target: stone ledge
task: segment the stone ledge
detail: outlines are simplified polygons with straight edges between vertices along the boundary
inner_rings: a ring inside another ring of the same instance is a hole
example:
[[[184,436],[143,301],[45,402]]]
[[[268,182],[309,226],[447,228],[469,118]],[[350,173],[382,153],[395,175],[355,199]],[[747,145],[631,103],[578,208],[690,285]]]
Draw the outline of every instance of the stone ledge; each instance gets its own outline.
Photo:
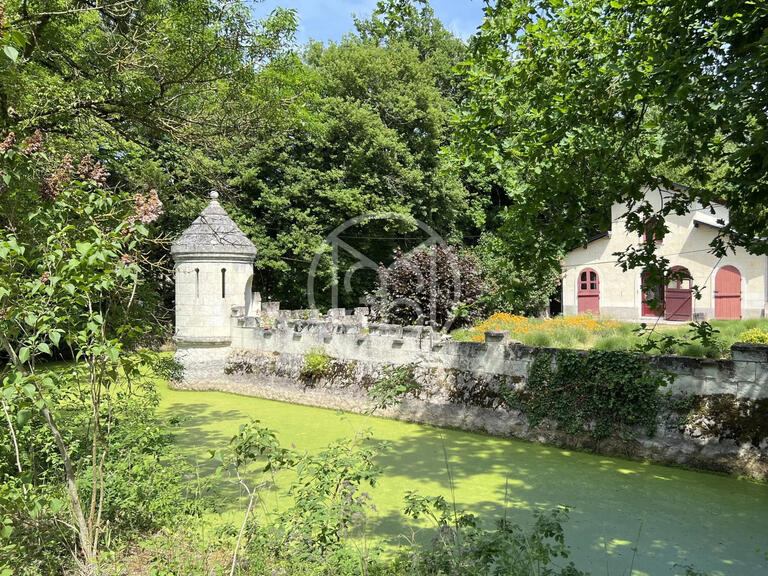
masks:
[[[732,357],[734,361],[749,362],[757,362],[764,363],[768,362],[768,345],[763,344],[743,343],[739,343],[732,344],[731,349]]]
[[[172,340],[178,344],[210,344],[215,345],[217,344],[229,346],[232,341],[231,337],[201,337],[179,336],[174,336]]]

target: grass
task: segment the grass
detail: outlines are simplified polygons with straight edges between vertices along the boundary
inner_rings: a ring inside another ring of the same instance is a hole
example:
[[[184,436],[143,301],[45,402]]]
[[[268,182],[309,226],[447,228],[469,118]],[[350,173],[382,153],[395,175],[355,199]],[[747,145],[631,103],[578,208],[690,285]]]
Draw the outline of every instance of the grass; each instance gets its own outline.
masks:
[[[756,328],[768,332],[768,319],[728,320],[713,320],[709,323],[717,332],[714,346],[705,346],[699,341],[693,340],[692,328],[687,322],[680,325],[659,324],[654,327],[654,334],[647,336],[638,331],[639,324],[622,322],[588,316],[560,317],[549,319],[530,318],[503,313],[497,313],[472,328],[457,330],[452,333],[453,340],[484,342],[484,331],[509,331],[511,338],[530,346],[582,349],[611,350],[634,350],[648,338],[658,343],[654,351],[686,356],[719,358],[727,355],[732,344],[738,341],[745,331]],[[677,339],[677,343],[665,346],[664,341],[670,342],[669,337]]]
[[[402,514],[405,493],[411,489],[428,496],[443,495],[450,500],[453,491],[457,507],[474,513],[485,522],[493,522],[506,514],[513,522],[528,524],[534,510],[563,505],[571,507],[570,521],[566,525],[566,540],[573,550],[572,561],[595,574],[626,574],[640,523],[643,527],[635,574],[672,574],[685,572],[673,566],[691,563],[712,574],[758,575],[768,570],[765,535],[768,531],[768,486],[729,477],[558,449],[551,447],[479,434],[363,416],[218,392],[175,391],[160,383],[162,413],[180,419],[175,441],[204,478],[213,478],[214,467],[207,453],[225,445],[241,424],[254,417],[276,431],[282,443],[300,450],[317,451],[336,439],[351,437],[361,426],[370,427],[376,440],[388,443],[376,459],[384,473],[370,495],[377,509],[370,520],[368,540],[396,544],[412,524]],[[245,502],[234,485],[220,486],[221,514],[207,519],[212,530],[225,523],[234,524],[241,519]],[[276,506],[285,495],[280,489],[270,492],[270,503]]]

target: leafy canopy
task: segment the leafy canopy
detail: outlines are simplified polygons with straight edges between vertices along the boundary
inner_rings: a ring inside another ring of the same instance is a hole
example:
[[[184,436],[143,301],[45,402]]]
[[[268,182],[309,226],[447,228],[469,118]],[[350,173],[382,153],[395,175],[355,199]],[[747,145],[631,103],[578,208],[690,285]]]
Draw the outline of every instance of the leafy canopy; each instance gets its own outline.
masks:
[[[463,66],[468,97],[457,117],[457,136],[465,163],[476,162],[497,173],[497,181],[509,192],[511,203],[505,214],[505,230],[521,227],[536,230],[556,249],[570,249],[607,225],[606,209],[616,201],[627,204],[627,228],[639,234],[650,219],[659,222],[657,236],[664,234],[664,216],[686,210],[697,200],[705,205],[722,200],[730,209],[731,221],[711,247],[722,256],[731,244],[745,247],[756,254],[768,252],[768,185],[766,159],[768,155],[768,92],[763,88],[768,80],[768,7],[763,2],[642,0],[500,0],[485,9],[485,19],[471,46],[472,56]],[[655,256],[652,243],[622,255],[622,265],[664,268],[666,263]],[[674,194],[657,215],[642,198],[643,186],[663,186]]]

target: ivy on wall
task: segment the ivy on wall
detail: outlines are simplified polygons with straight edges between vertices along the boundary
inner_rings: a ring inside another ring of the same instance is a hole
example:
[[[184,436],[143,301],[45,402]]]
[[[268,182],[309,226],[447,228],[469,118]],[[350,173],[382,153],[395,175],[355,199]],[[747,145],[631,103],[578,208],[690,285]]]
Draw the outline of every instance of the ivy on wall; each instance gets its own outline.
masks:
[[[571,434],[587,431],[597,440],[616,433],[627,434],[634,426],[644,426],[649,435],[654,434],[662,401],[660,389],[670,383],[671,375],[652,369],[645,358],[639,355],[622,351],[590,351],[584,354],[573,350],[559,350],[554,358],[550,353],[541,352],[536,355],[530,369],[525,388],[512,394],[509,399],[510,406],[524,413],[532,427],[539,426],[545,419],[554,420],[559,428]]]

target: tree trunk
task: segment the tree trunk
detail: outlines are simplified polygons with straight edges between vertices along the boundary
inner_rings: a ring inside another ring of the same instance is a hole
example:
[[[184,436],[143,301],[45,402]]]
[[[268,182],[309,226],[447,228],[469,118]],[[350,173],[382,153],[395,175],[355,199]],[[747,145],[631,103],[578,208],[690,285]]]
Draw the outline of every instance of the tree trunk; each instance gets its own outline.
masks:
[[[71,508],[77,525],[78,531],[79,542],[85,558],[86,565],[89,566],[93,563],[93,558],[91,542],[92,540],[90,530],[85,517],[77,488],[75,476],[70,457],[59,430],[52,415],[47,407],[44,405],[41,411],[47,422],[58,448],[64,464],[66,480],[69,496]]]

